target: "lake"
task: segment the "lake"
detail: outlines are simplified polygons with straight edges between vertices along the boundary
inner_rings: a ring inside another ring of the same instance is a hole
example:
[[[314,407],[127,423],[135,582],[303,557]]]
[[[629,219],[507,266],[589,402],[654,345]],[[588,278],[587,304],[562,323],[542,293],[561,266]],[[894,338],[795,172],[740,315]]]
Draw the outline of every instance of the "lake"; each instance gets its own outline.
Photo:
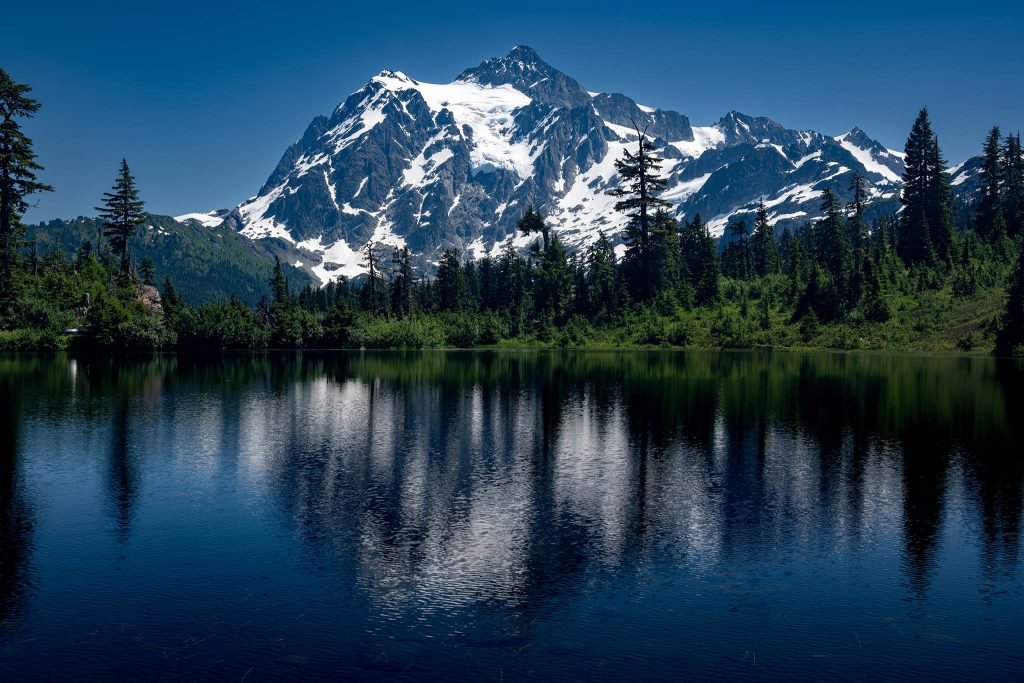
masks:
[[[1024,484],[1024,367],[987,358],[855,354],[612,352],[336,352],[146,357],[0,356],[0,669],[5,680],[130,679],[573,680],[1013,679],[1024,672],[1024,568],[1020,540]]]

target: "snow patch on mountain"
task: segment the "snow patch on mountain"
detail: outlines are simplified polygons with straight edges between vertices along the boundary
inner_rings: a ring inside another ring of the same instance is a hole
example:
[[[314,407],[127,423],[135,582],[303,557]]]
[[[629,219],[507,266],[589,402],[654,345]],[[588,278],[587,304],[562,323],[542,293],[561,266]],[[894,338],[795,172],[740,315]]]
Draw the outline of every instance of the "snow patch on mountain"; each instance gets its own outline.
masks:
[[[697,159],[706,151],[724,144],[726,138],[724,133],[718,126],[696,127],[692,127],[694,139],[690,141],[670,141],[671,146],[680,151],[684,156]]]
[[[892,182],[898,182],[902,179],[896,173],[886,166],[880,163],[872,156],[871,151],[857,146],[848,139],[850,133],[833,138],[845,149],[868,171],[882,176]]]
[[[205,227],[215,227],[221,224],[224,220],[225,213],[222,209],[203,213],[188,213],[174,217],[177,222],[182,223],[189,221],[194,221],[198,222]]]

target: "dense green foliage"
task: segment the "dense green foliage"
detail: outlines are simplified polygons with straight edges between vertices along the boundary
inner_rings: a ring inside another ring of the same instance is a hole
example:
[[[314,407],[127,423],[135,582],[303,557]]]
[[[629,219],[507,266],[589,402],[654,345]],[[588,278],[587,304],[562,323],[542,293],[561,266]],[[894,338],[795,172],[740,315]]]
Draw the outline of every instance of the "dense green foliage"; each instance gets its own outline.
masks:
[[[208,227],[195,222],[180,223],[171,217],[150,214],[145,225],[128,241],[130,253],[137,266],[139,277],[144,279],[143,262],[147,260],[153,264],[151,282],[160,283],[169,276],[187,303],[194,305],[228,300],[233,296],[253,307],[267,294],[267,283],[274,257],[272,240],[252,241],[227,226]],[[103,226],[101,219],[80,217],[72,220],[55,220],[28,226],[25,232],[23,253],[59,251],[71,256],[84,246],[92,251]],[[293,285],[301,288],[311,281],[309,274],[287,264],[284,268]]]
[[[364,249],[365,276],[314,288],[306,275],[275,260],[272,271],[252,243],[224,227],[213,229],[144,214],[126,161],[113,191],[106,194],[102,218],[38,225],[19,249],[5,249],[10,297],[0,313],[0,349],[65,348],[220,350],[254,348],[549,346],[809,347],[1019,351],[1024,342],[1024,169],[1019,138],[991,131],[984,146],[983,184],[977,207],[953,207],[944,161],[926,110],[921,110],[908,139],[901,214],[866,219],[866,182],[855,173],[850,181],[851,204],[842,206],[832,188],[822,190],[822,219],[776,236],[766,205],[759,202],[752,231],[743,220],[730,223],[719,246],[699,214],[679,222],[656,195],[664,186],[659,163],[641,129],[637,153],[628,152],[615,164],[622,181],[615,207],[627,216],[622,258],[603,233],[587,248],[572,255],[532,206],[518,223],[521,234],[540,237],[523,255],[508,242],[501,254],[474,261],[451,249],[443,253],[433,280],[414,274],[408,248],[388,252],[372,241]],[[31,142],[18,132],[1,139],[13,181],[6,181],[4,245],[14,245],[26,194],[48,189],[35,181]],[[0,73],[6,121],[32,114],[39,105],[23,98],[26,90]],[[90,242],[108,236],[117,258]],[[246,292],[224,291],[228,282],[246,282]],[[162,301],[152,284],[163,281]]]
[[[4,70],[0,68],[0,315],[10,311],[17,297],[17,285],[14,270],[17,254],[18,239],[23,229],[20,216],[28,209],[27,197],[35,193],[51,190],[49,186],[38,181],[36,172],[42,168],[37,162],[31,139],[24,134],[18,119],[29,118],[39,110],[41,104],[26,95],[31,91],[30,86],[14,82]]]
[[[139,226],[146,222],[147,215],[144,210],[144,203],[139,198],[139,194],[126,160],[122,159],[120,170],[111,192],[104,193],[102,206],[96,208],[104,226],[102,236],[107,238],[112,251],[119,257],[121,271],[125,273],[131,271],[132,264],[129,254],[129,239],[136,234]],[[103,240],[97,240],[97,250],[103,254]]]

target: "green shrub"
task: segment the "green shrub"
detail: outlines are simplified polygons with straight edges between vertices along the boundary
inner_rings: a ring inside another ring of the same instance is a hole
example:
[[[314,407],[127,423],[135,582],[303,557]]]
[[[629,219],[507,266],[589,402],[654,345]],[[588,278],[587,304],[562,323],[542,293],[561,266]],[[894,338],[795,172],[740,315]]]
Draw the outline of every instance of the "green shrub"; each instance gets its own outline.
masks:
[[[68,337],[46,330],[24,329],[17,329],[10,331],[0,331],[0,351],[39,351],[62,350],[66,349],[68,345]]]
[[[193,308],[186,308],[181,311],[177,323],[178,347],[193,350],[209,350],[259,348],[267,347],[270,332],[256,318],[252,311],[247,306],[237,303],[226,304],[216,303]]]

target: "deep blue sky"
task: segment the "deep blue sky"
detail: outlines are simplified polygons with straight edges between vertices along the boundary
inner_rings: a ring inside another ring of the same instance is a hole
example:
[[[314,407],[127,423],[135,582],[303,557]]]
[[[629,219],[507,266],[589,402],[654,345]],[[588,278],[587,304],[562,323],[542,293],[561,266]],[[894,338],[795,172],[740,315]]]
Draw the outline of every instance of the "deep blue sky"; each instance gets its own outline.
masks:
[[[1014,131],[1024,126],[1024,49],[1020,43],[1024,11],[1010,2],[792,2],[622,2],[551,0],[544,2],[371,2],[217,3],[211,2],[140,3],[28,2],[7,6],[0,44],[0,65],[18,81],[30,83],[44,108],[28,126],[55,193],[41,196],[28,220],[88,214],[111,183],[121,156],[127,157],[151,212],[172,214],[232,206],[256,193],[285,150],[316,114],[326,113],[384,67],[398,69],[422,81],[448,82],[463,69],[521,43],[533,46],[545,60],[576,78],[590,91],[622,91],[642,103],[682,111],[696,124],[709,124],[731,109],[773,118],[786,126],[839,134],[857,124],[888,147],[901,149],[918,107],[928,104],[946,156],[954,162],[977,152],[987,128],[995,124]]]

